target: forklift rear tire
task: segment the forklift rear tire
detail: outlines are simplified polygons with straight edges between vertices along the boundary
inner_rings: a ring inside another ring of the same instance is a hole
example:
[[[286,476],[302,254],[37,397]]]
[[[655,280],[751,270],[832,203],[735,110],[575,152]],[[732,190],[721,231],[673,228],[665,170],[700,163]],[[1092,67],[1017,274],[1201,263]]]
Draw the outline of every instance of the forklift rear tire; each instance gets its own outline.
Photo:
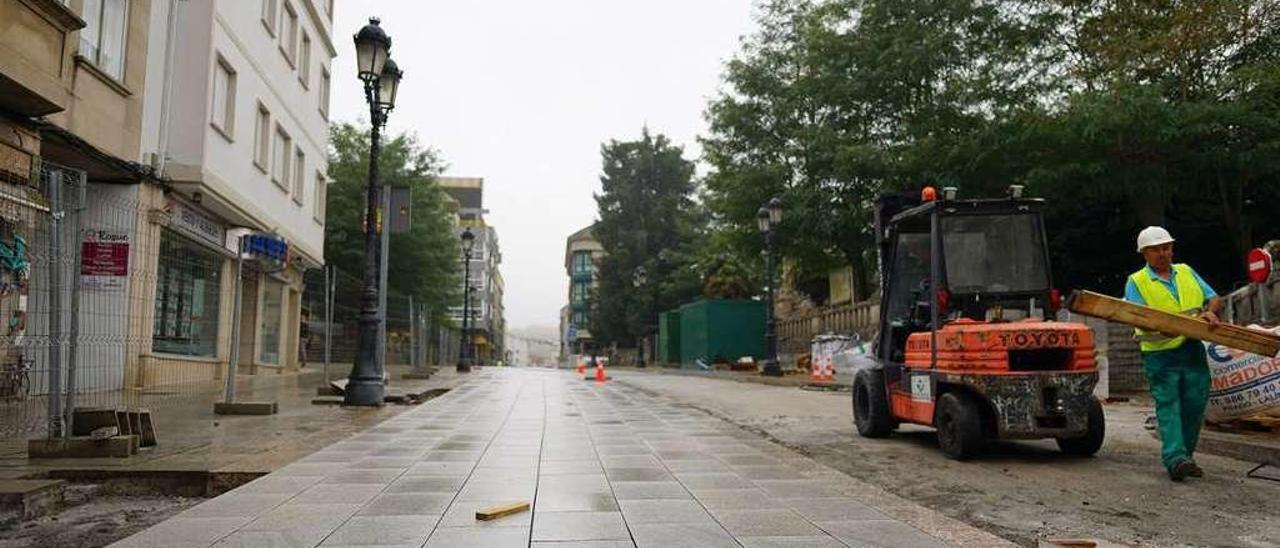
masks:
[[[881,369],[861,369],[855,376],[852,398],[855,424],[860,435],[869,438],[880,438],[887,437],[895,427],[887,397],[884,373]]]
[[[1085,457],[1094,455],[1102,446],[1105,436],[1105,417],[1101,404],[1096,398],[1092,398],[1088,407],[1087,430],[1085,434],[1076,438],[1061,438],[1056,440],[1062,453],[1073,456]]]
[[[957,460],[966,460],[978,454],[985,445],[986,441],[983,431],[981,413],[978,402],[971,396],[958,392],[948,392],[939,397],[934,421],[940,447],[947,456]]]

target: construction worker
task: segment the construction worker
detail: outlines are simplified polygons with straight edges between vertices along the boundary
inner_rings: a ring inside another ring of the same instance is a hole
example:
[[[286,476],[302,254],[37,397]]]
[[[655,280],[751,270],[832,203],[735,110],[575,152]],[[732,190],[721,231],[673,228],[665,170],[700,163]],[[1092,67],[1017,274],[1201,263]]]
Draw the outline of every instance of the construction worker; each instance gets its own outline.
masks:
[[[1201,477],[1203,472],[1193,459],[1206,406],[1210,384],[1210,374],[1203,345],[1200,341],[1165,333],[1139,330],[1135,332],[1140,343],[1143,367],[1156,407],[1157,422],[1162,444],[1161,459],[1171,479],[1180,482],[1189,477]],[[1148,264],[1128,277],[1125,293],[1125,300],[1166,312],[1196,316],[1211,323],[1219,323],[1217,313],[1223,303],[1212,288],[1187,264],[1173,264],[1173,238],[1165,228],[1151,226],[1142,230],[1137,237],[1137,248]]]

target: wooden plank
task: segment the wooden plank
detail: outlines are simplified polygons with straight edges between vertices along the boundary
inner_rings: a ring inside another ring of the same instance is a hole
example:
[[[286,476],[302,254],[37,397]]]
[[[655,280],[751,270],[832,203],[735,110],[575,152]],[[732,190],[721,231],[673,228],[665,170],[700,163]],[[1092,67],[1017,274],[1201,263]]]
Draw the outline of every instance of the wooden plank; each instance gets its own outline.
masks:
[[[477,510],[475,517],[477,520],[486,521],[528,510],[531,504],[527,502],[518,502],[509,504]]]
[[[1168,313],[1089,291],[1078,290],[1073,292],[1067,304],[1069,310],[1083,315],[1096,317],[1130,325],[1149,331],[1155,331],[1207,341],[1252,353],[1270,357],[1280,355],[1280,337],[1267,333],[1225,323],[1213,324],[1194,317]]]

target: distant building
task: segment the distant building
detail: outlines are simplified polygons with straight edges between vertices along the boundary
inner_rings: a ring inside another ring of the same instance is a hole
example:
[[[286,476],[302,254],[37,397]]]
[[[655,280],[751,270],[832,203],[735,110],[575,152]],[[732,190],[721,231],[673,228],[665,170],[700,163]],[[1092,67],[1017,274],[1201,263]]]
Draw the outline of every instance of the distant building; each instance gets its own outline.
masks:
[[[469,228],[475,236],[469,271],[472,293],[470,321],[472,337],[476,348],[475,361],[484,364],[491,364],[503,358],[505,341],[504,281],[500,272],[501,256],[496,229],[486,222],[484,216],[487,212],[483,207],[484,178],[440,177],[437,181],[441,189],[458,204],[457,214],[459,219],[458,234]],[[460,326],[462,322],[462,308],[460,304],[450,309],[451,318]]]
[[[603,247],[595,238],[593,232],[594,224],[574,233],[566,239],[565,270],[569,279],[568,304],[561,309],[560,330],[561,358],[563,359],[572,354],[590,350],[594,348],[589,326],[590,300],[596,285],[597,262],[604,253]],[[571,331],[574,337],[570,337]]]

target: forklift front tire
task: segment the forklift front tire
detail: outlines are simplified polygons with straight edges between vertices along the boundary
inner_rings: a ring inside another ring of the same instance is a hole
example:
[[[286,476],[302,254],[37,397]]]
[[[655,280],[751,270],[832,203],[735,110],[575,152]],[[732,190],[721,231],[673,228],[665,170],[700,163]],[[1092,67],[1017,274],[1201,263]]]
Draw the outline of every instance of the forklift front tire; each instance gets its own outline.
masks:
[[[1091,456],[1101,449],[1105,436],[1105,417],[1101,404],[1096,398],[1092,398],[1088,407],[1087,424],[1087,431],[1082,436],[1075,438],[1059,438],[1057,442],[1061,452],[1067,455],[1085,457]]]
[[[869,438],[880,438],[887,437],[895,427],[887,396],[883,369],[861,369],[855,376],[852,399],[855,424],[860,435]]]
[[[985,445],[981,414],[978,404],[973,397],[957,392],[946,392],[939,397],[934,421],[940,447],[946,455],[956,460],[966,460],[978,454]]]

